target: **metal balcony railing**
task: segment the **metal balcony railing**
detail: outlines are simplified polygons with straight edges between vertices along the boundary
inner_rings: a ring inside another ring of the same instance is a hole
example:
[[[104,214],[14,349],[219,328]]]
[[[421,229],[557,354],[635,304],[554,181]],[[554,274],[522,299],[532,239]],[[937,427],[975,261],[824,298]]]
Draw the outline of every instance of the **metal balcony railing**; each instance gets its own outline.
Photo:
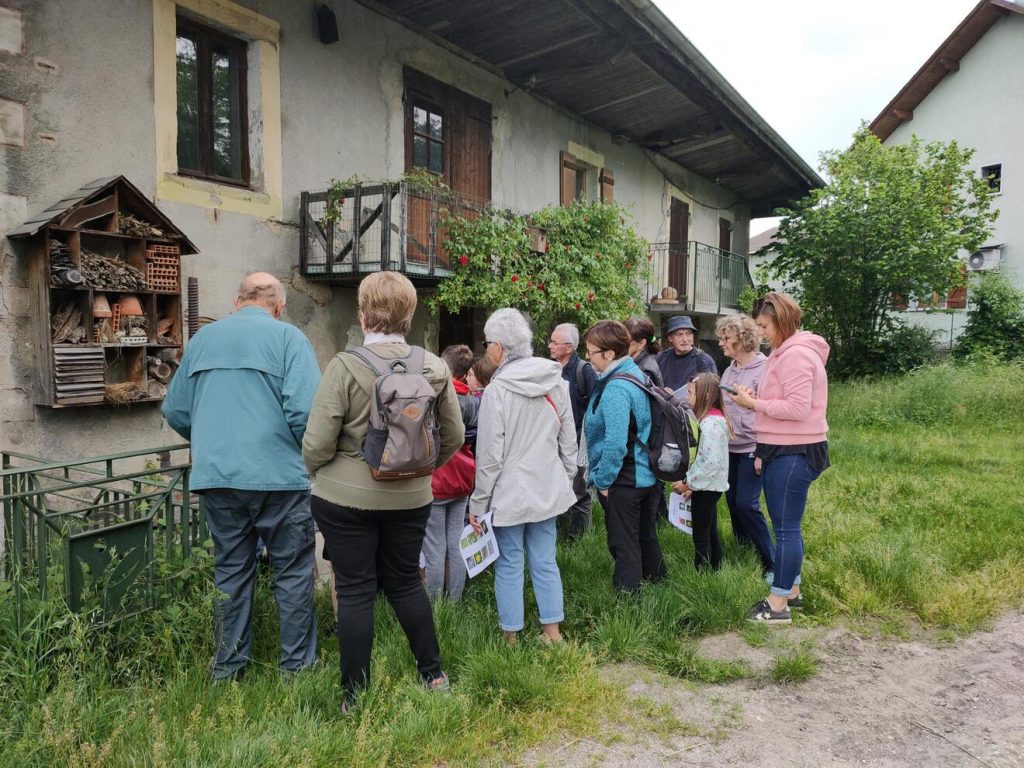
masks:
[[[673,305],[678,310],[720,312],[724,309],[739,309],[738,298],[744,289],[753,285],[744,256],[696,241],[652,243],[650,247],[651,277],[647,287],[647,302],[655,304]],[[661,298],[662,290],[667,287],[674,288],[677,294],[675,303]]]
[[[426,188],[403,181],[368,184],[356,184],[348,189],[333,212],[329,211],[328,192],[302,192],[301,198],[300,270],[304,278],[339,283],[355,283],[371,272],[393,270],[402,272],[415,282],[436,283],[450,274],[449,254],[443,247],[445,236],[444,220],[449,214],[473,219],[490,203],[442,189]]]

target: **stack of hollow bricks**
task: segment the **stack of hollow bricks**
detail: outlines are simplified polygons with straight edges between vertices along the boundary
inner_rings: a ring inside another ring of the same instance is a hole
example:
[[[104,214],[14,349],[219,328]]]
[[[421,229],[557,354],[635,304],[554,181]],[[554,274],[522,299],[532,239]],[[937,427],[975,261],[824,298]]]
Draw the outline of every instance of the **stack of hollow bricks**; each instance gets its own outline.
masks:
[[[178,292],[179,288],[180,258],[180,250],[178,245],[169,245],[149,244],[146,250],[146,272],[147,288],[152,291]]]

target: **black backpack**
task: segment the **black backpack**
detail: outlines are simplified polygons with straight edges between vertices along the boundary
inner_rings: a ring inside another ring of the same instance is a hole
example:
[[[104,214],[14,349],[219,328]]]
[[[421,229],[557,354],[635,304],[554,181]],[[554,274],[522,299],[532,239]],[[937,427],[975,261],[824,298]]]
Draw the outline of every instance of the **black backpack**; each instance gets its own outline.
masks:
[[[685,399],[656,386],[645,376],[643,381],[630,374],[617,373],[610,376],[609,381],[616,379],[628,381],[642,390],[647,396],[651,411],[652,422],[650,435],[647,443],[635,436],[636,441],[647,453],[653,472],[658,479],[664,481],[680,481],[685,479],[688,468],[695,458],[699,439],[699,423]],[[603,391],[603,387],[591,407],[596,409]]]

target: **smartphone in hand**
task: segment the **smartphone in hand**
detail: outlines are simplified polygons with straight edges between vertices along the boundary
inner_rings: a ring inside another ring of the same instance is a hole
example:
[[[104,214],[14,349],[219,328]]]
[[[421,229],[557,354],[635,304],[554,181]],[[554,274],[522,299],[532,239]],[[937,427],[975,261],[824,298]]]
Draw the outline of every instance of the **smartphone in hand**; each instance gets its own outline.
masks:
[[[729,394],[734,396],[739,394],[739,392],[731,387],[723,384],[719,384],[719,388],[723,391]]]

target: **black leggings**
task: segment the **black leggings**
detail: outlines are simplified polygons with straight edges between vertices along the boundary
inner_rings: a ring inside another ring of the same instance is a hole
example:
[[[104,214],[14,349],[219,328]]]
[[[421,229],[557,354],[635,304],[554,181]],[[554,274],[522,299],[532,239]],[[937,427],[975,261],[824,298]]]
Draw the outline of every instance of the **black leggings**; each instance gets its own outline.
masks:
[[[695,555],[695,567],[699,571],[709,568],[717,571],[721,567],[722,555],[722,546],[718,528],[717,503],[721,495],[720,491],[704,491],[694,490],[691,497],[692,526]]]

